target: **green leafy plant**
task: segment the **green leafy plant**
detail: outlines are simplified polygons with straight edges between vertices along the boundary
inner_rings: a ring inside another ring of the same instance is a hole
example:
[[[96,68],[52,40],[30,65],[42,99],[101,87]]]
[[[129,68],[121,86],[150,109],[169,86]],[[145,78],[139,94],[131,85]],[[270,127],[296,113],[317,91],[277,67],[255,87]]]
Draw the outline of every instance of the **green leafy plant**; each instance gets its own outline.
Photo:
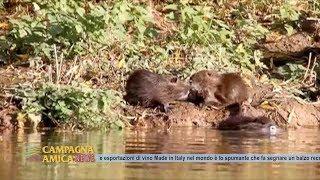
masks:
[[[280,7],[279,12],[280,10],[280,18],[286,21],[295,21],[299,19],[299,12],[296,11],[294,5],[289,3],[285,3],[284,5]]]
[[[287,79],[285,80],[294,81],[298,82],[304,74],[306,70],[306,69],[303,65],[295,64],[290,64],[292,63],[288,64],[279,68],[279,73],[280,73]]]
[[[42,119],[61,127],[93,128],[123,127],[124,125],[117,111],[123,106],[123,101],[118,92],[111,90],[96,90],[84,87],[59,86],[50,84],[45,84],[37,89],[25,89],[16,93],[22,99],[23,111],[28,114],[41,114],[43,118]]]
[[[295,33],[295,31],[293,27],[294,23],[298,20],[299,20],[300,14],[300,12],[296,10],[296,8],[294,4],[289,2],[283,4],[279,9],[279,17],[281,24],[285,25],[284,26],[284,28],[287,32],[287,36],[288,34],[289,36]]]
[[[49,59],[53,57],[52,47],[54,43],[59,47],[58,49],[63,52],[66,56],[70,58],[76,55],[83,54],[90,51],[91,47],[93,44],[97,46],[99,43],[103,43],[104,37],[106,34],[105,28],[106,26],[105,22],[109,18],[106,12],[107,10],[101,6],[95,6],[89,2],[88,7],[85,1],[72,1],[61,0],[57,1],[34,1],[32,4],[35,11],[34,15],[29,15],[29,14],[22,16],[18,19],[11,19],[9,22],[12,28],[7,39],[12,49],[16,49],[16,52],[32,54],[38,56],[43,56]]]

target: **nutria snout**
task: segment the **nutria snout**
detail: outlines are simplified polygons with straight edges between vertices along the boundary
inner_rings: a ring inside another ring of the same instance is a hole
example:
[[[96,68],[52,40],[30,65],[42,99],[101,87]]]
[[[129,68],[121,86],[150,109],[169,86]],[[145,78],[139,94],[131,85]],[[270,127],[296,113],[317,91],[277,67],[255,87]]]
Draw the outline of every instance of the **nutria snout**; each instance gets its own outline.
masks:
[[[126,84],[125,91],[126,89],[126,94],[124,98],[129,104],[134,105],[140,105],[146,107],[155,107],[160,105],[162,111],[168,112],[169,108],[169,103],[177,100],[181,101],[182,100],[187,100],[190,90],[190,86],[186,84],[181,81],[176,77],[165,77],[147,70],[140,69],[133,72],[129,77]]]

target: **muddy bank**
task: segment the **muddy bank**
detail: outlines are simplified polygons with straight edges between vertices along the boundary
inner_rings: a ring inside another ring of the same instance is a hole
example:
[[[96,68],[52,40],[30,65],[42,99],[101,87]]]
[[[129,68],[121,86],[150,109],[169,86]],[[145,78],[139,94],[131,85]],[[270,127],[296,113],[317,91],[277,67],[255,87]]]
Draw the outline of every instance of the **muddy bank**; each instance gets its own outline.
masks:
[[[260,117],[266,117],[282,128],[317,128],[320,124],[320,102],[313,103],[309,103],[297,98],[284,95],[278,95],[267,90],[268,88],[256,89],[255,91],[261,93],[252,95],[252,99],[250,103],[242,106],[241,116],[249,117],[253,120]],[[185,102],[177,102],[171,106],[172,108],[171,112],[165,114],[156,109],[144,109],[146,108],[128,106],[125,110],[124,113],[129,120],[131,127],[138,128],[148,128],[161,127],[168,128],[176,126],[208,127],[217,128],[220,123],[232,116],[229,111],[224,109],[218,110],[208,107],[201,108],[191,103]]]
[[[320,126],[320,102],[309,103],[299,98],[285,94],[274,93],[272,85],[261,85],[250,89],[250,99],[242,107],[241,116],[249,117],[253,120],[260,117],[267,117],[279,126],[283,128],[315,128]],[[172,127],[184,126],[193,127],[200,127],[217,128],[219,124],[229,118],[231,115],[229,111],[225,109],[216,110],[210,107],[203,107],[201,108],[190,102],[177,102],[171,105],[171,111],[166,114],[157,109],[145,108],[137,106],[132,106],[126,105],[122,112],[122,115],[126,121],[126,125],[131,128],[149,128],[162,127],[168,129]],[[14,103],[14,102],[7,98],[5,104],[0,109],[0,131],[17,127],[22,127],[23,125],[17,121],[17,116],[19,109]]]
[[[252,82],[247,84],[250,86],[250,97],[248,103],[245,103],[242,108],[242,116],[251,117],[252,119],[264,116],[272,120],[279,126],[285,128],[319,127],[320,123],[320,102],[318,101],[312,103],[305,101],[290,94],[275,92],[273,85],[260,83],[255,78]],[[177,102],[171,105],[171,111],[166,114],[161,112],[157,109],[144,108],[136,106],[125,106],[122,112],[126,126],[133,128],[150,128],[159,127],[168,128],[177,126],[202,127],[217,128],[221,122],[226,120],[230,116],[230,112],[224,109],[218,110],[208,107],[201,108],[191,103],[185,102]],[[28,74],[25,68],[20,68],[19,71],[12,71],[14,70],[9,68],[7,69],[2,69],[1,74],[6,75],[0,80],[0,84],[3,85],[0,89],[0,131],[6,129],[10,129],[18,127],[23,127],[23,122],[18,122],[16,118],[20,110],[19,103],[14,101],[14,98],[7,96],[5,89],[9,88],[22,81],[32,81],[33,76],[28,79],[24,79],[24,76],[20,77],[23,74]],[[105,88],[101,86],[97,88]],[[40,76],[42,72],[38,74]]]
[[[313,55],[318,56],[320,52],[320,23],[319,19],[303,19],[299,21],[301,23],[299,28],[297,28],[297,32],[291,35],[280,35],[276,33],[271,33],[268,35],[257,44],[256,43],[256,48],[260,50],[264,53],[263,57],[264,62],[269,62],[271,59],[275,63],[280,63],[284,61],[292,61],[290,62],[299,61],[307,61],[311,52]]]
[[[18,111],[18,108],[14,106],[10,105],[11,106],[5,106],[0,108],[0,132],[6,129],[10,129],[14,128],[16,124],[14,119],[16,119],[16,115]]]
[[[173,126],[182,126],[205,127],[217,128],[219,124],[230,116],[230,113],[226,110],[218,110],[207,108],[200,108],[190,103],[178,103],[172,106],[173,110],[167,114],[162,113],[156,110],[137,108],[128,108],[131,110],[126,110],[126,115],[131,118],[130,123],[132,127],[145,128],[149,128],[160,127],[169,128]],[[287,99],[280,101],[273,101],[268,107],[260,106],[254,107],[252,106],[244,107],[242,114],[244,116],[256,118],[263,116],[265,116],[269,118],[282,128],[315,128],[320,126],[320,103],[316,104],[305,104],[293,99]]]

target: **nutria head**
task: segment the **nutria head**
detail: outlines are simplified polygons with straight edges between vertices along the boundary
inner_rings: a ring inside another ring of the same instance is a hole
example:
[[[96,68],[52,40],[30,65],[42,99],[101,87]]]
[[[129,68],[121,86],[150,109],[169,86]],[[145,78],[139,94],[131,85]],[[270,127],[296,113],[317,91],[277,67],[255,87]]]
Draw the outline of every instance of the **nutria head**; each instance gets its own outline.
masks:
[[[265,124],[260,123],[262,122],[250,122],[239,126],[240,129],[239,130],[250,132],[260,133],[265,134],[275,135],[279,133],[280,132],[280,128],[274,123],[272,122]]]
[[[239,115],[235,116],[231,116],[229,117],[218,125],[218,129],[223,130],[240,130],[250,132],[260,133],[273,135],[278,134],[281,130],[275,123],[268,118],[264,116],[258,117],[251,117]]]
[[[195,73],[189,78],[189,82],[191,89],[191,91],[188,100],[198,105],[200,105],[205,102],[210,101],[215,103],[216,104],[218,103],[215,97],[215,93],[220,82],[221,74],[220,76],[218,72],[211,70],[202,70]]]
[[[167,86],[167,91],[168,95],[173,96],[173,97],[175,100],[179,100],[184,101],[182,100],[187,100],[190,92],[190,86],[185,83],[176,77],[171,77]]]
[[[273,135],[275,135],[279,133],[280,129],[275,123],[266,123],[268,124],[264,124],[261,129],[258,130],[262,133]]]
[[[219,83],[220,79],[220,75],[215,71],[211,70],[202,70],[192,75],[189,80],[190,85],[192,89],[193,90],[198,91],[198,92],[205,88],[209,86],[213,86]]]

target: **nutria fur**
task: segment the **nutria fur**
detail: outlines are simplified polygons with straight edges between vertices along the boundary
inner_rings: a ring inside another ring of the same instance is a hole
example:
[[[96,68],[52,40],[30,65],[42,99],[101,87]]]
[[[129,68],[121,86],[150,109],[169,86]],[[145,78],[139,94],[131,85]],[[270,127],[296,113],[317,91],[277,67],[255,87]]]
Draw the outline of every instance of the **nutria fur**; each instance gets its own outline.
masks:
[[[155,107],[160,105],[163,111],[168,112],[169,108],[169,103],[170,103],[176,100],[187,100],[190,88],[191,87],[180,81],[175,77],[164,77],[158,74],[149,71],[147,70],[141,69],[133,72],[129,77],[125,88],[126,92],[124,98],[129,104],[134,105],[140,105],[146,107]]]
[[[239,104],[241,104],[248,99],[248,89],[240,75],[235,73],[224,73],[226,74],[222,74],[220,79],[220,83],[217,87],[216,97],[226,106],[238,103]]]
[[[258,124],[259,126],[262,125],[267,124],[271,122],[270,119],[264,116],[254,118],[254,117],[243,116],[241,115],[237,115],[235,116],[231,116],[219,123],[218,128],[220,130],[238,130],[250,128],[249,126],[253,124]]]
[[[216,104],[214,105],[220,104],[219,100],[216,98],[215,94],[217,91],[217,86],[220,82],[220,76],[222,76],[215,71],[211,70],[203,70],[196,73],[191,76],[189,82],[191,86],[191,91],[189,96],[189,100],[199,105],[210,104]]]
[[[248,91],[246,86],[243,80],[240,75],[236,73],[232,73],[218,74],[217,72],[210,70],[203,70],[193,74],[190,78],[190,83],[192,90],[197,92],[196,94],[202,98],[204,104],[209,105],[213,105],[216,107],[224,107],[236,104],[242,104],[243,101],[247,100],[248,96]]]
[[[250,117],[239,115],[235,115],[237,116],[231,116],[229,117],[225,120],[221,122],[220,123],[217,128],[220,130],[239,130],[254,131],[258,131],[263,133],[267,133],[274,134],[278,132],[279,132],[280,128],[272,121],[268,118],[264,116],[258,117]]]

